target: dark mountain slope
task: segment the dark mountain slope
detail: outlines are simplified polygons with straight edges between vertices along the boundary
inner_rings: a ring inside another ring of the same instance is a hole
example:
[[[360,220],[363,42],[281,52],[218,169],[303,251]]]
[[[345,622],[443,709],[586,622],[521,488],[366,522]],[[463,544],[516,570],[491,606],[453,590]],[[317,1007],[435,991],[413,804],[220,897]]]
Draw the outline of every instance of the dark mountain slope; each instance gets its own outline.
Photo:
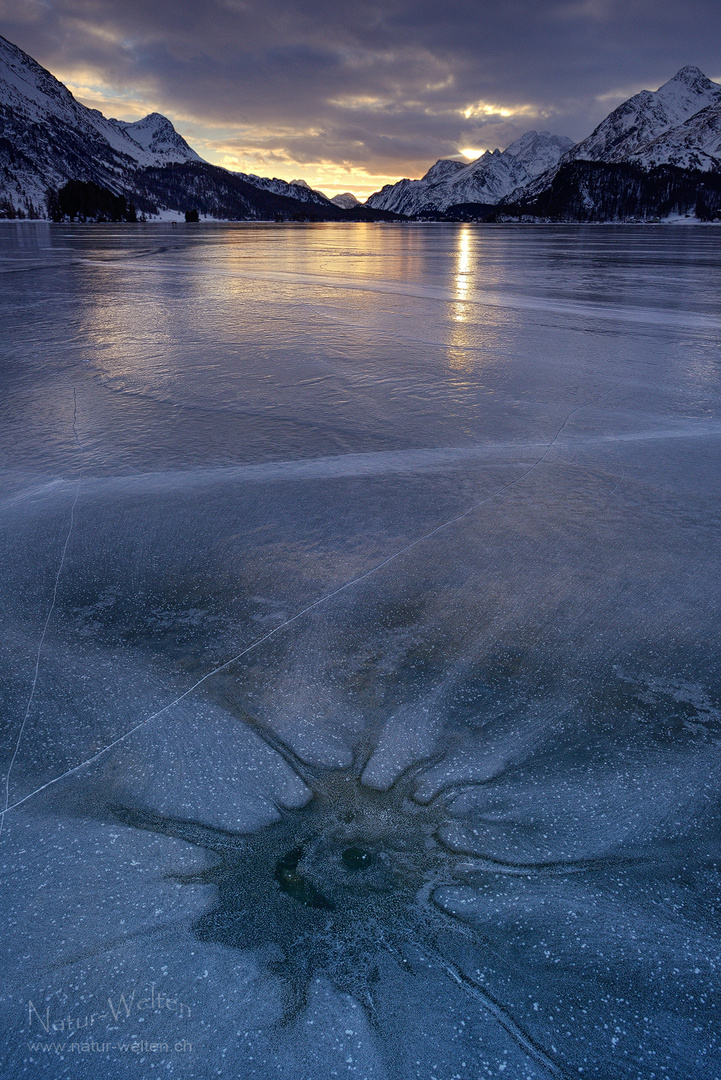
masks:
[[[597,222],[657,219],[675,215],[693,215],[703,220],[711,220],[721,214],[721,174],[666,166],[646,169],[636,164],[575,161],[562,165],[548,187],[534,195],[498,205],[489,220],[541,220],[561,222]]]

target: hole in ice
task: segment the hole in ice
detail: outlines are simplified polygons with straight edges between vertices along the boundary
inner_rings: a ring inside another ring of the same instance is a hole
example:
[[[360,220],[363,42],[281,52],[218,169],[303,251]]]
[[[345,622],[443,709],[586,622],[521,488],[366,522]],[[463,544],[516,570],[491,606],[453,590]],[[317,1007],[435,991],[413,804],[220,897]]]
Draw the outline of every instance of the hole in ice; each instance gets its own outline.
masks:
[[[324,909],[332,909],[334,905],[318,890],[299,868],[299,864],[303,857],[303,848],[296,848],[280,858],[276,863],[275,878],[282,890],[294,899],[307,906]]]
[[[351,846],[344,850],[341,857],[344,864],[349,870],[358,870],[367,866],[371,862],[371,857],[370,853],[356,846]]]
[[[441,889],[469,883],[475,871],[489,885],[504,865],[453,850],[443,843],[441,826],[449,820],[444,797],[422,805],[412,797],[419,773],[429,762],[409,768],[387,792],[363,786],[360,779],[371,751],[359,756],[350,768],[331,770],[301,762],[268,728],[246,715],[247,722],[292,766],[314,794],[302,808],[280,809],[280,819],[256,832],[241,834],[132,807],[113,807],[114,815],[130,826],[183,839],[206,851],[210,865],[178,880],[216,886],[215,901],[192,927],[200,941],[253,952],[284,984],[284,1020],[293,1021],[309,1001],[311,984],[321,976],[361,1004],[373,1026],[384,1028],[384,979],[416,975],[426,984],[432,970],[452,1002],[460,994],[471,1016],[485,1011],[546,1075],[561,1075],[553,1060],[476,978],[486,946],[470,927],[435,899]]]

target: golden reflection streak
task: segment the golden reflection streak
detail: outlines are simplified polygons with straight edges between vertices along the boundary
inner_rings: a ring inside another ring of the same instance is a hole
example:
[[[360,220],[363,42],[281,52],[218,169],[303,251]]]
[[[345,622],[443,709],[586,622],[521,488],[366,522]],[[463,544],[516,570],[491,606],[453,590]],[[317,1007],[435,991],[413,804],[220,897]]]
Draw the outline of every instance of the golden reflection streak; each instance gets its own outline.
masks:
[[[456,235],[455,262],[453,273],[453,287],[454,297],[449,305],[447,357],[450,367],[457,372],[469,372],[483,361],[479,354],[479,346],[486,343],[490,345],[497,335],[501,316],[500,312],[489,307],[480,307],[469,300],[477,284],[480,268],[481,233],[471,225],[466,224],[459,227]]]
[[[456,253],[455,280],[454,284],[457,302],[454,308],[454,313],[453,317],[455,321],[467,321],[467,305],[463,302],[467,300],[470,284],[470,279],[472,271],[472,240],[470,227],[466,225],[459,230],[457,241]]]
[[[470,226],[464,225],[459,228],[456,239],[455,260],[453,283],[455,297],[450,306],[448,359],[451,367],[455,370],[469,370],[473,367],[467,348],[470,343],[466,325],[471,314],[471,306],[467,302],[470,289],[473,282],[473,239]]]

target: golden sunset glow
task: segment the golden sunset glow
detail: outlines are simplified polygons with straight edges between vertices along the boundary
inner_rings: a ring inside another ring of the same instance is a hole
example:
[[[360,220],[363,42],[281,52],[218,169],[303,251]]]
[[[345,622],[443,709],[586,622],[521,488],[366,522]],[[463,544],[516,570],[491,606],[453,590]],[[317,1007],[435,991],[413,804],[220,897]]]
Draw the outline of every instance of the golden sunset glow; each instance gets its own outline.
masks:
[[[375,173],[340,162],[325,160],[297,160],[284,147],[284,142],[300,137],[311,139],[320,133],[310,128],[299,129],[288,127],[265,128],[256,126],[232,130],[209,125],[189,115],[182,115],[168,107],[167,103],[155,99],[150,88],[145,93],[129,92],[106,82],[92,69],[83,68],[59,72],[57,76],[83,105],[99,110],[107,117],[133,122],[152,112],[158,112],[168,117],[182,136],[200,156],[209,162],[232,171],[282,179],[287,181],[303,179],[312,187],[331,197],[340,193],[351,192],[361,202],[387,184],[396,183],[403,175]]]
[[[545,111],[534,105],[527,104],[512,106],[504,106],[483,101],[479,101],[466,107],[460,112],[465,119],[499,117],[503,118],[522,117],[533,117],[546,115]]]
[[[418,178],[432,164],[432,160],[404,162],[404,172],[385,172],[366,164],[355,164],[342,158],[334,160],[324,155],[312,158],[307,149],[323,145],[325,132],[322,126],[292,123],[267,125],[246,122],[215,124],[195,114],[180,111],[159,95],[156,85],[136,83],[131,90],[107,80],[99,69],[85,65],[57,70],[57,76],[81,103],[119,120],[134,122],[152,112],[158,112],[168,117],[178,131],[204,160],[232,171],[291,181],[300,179],[330,197],[349,191],[362,203],[374,192],[405,177]],[[462,115],[466,120],[497,121],[542,115],[542,110],[530,105],[505,105],[480,99],[459,110],[442,105],[434,106],[407,97],[379,94],[344,94],[328,100],[328,104],[350,112],[389,114],[418,110],[427,116]],[[479,158],[489,147],[468,146],[456,151],[469,161]],[[433,85],[433,89],[443,88],[449,83],[447,79]],[[303,145],[302,155],[292,149]]]

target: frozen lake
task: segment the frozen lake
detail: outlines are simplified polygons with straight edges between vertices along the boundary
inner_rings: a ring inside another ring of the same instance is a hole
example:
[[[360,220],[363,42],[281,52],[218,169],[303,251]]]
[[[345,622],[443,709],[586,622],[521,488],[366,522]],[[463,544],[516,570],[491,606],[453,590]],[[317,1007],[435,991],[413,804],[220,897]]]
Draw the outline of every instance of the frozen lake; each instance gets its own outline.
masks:
[[[58,226],[1,224],[0,231],[1,386],[2,832],[2,1077],[145,1080],[153,1076],[247,1080],[547,1080],[719,1080],[721,601],[721,253],[717,228],[398,225]]]

